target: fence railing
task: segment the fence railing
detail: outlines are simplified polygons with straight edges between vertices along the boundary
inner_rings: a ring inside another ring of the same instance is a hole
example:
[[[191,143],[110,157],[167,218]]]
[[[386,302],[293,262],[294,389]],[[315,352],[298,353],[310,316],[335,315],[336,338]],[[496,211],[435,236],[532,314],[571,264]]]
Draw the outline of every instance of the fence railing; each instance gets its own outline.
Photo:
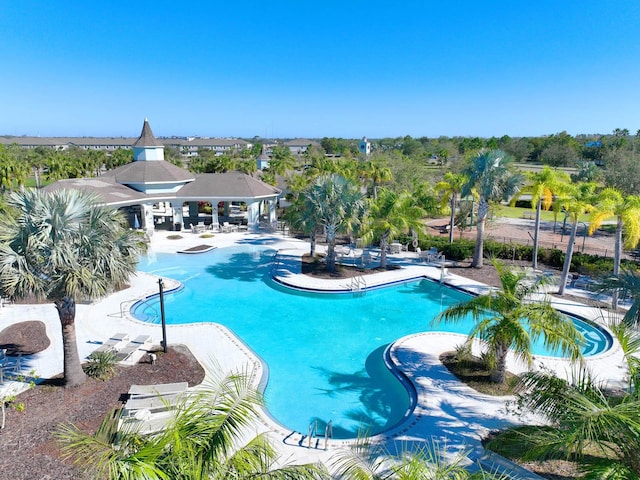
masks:
[[[614,254],[614,249],[613,245],[609,248],[602,248],[591,245],[587,242],[583,242],[582,238],[577,238],[574,243],[574,252],[596,255],[607,258],[613,258]],[[529,239],[525,239],[521,237],[514,237],[499,235],[486,234],[485,239],[490,239],[497,242],[508,244],[513,244],[531,246],[533,245],[533,241]],[[562,242],[558,241],[539,240],[538,245],[543,248],[553,249],[557,249],[562,251],[566,251],[568,239],[568,235]],[[632,252],[623,252],[622,258],[633,259]]]

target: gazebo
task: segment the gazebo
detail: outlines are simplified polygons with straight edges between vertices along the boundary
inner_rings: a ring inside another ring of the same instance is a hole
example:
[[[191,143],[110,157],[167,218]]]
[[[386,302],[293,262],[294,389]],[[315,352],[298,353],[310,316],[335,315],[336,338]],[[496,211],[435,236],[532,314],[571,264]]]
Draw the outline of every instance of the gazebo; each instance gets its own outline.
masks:
[[[202,223],[217,225],[222,221],[245,224],[248,229],[255,230],[263,223],[271,225],[277,221],[276,206],[282,191],[251,176],[240,172],[194,174],[164,160],[164,145],[153,136],[149,121],[145,119],[141,134],[133,146],[135,159],[130,163],[109,171],[96,178],[88,178],[61,180],[45,187],[46,190],[75,189],[92,192],[107,205],[127,211],[131,227],[141,227],[151,236],[156,228],[177,229],[193,224]],[[210,213],[202,211],[202,205],[208,203],[211,207]]]

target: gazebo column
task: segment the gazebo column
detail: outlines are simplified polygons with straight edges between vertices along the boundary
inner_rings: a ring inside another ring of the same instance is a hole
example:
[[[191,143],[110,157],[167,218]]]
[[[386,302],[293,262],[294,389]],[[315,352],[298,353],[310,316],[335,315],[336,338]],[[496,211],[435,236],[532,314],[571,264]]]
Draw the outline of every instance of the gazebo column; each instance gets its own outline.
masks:
[[[183,211],[183,203],[181,202],[172,202],[171,205],[172,205],[173,215],[173,222],[174,226],[179,223],[182,228],[184,224]]]
[[[188,206],[189,218],[191,219],[195,219],[195,224],[199,223],[198,203],[191,201],[193,202],[188,202]]]
[[[268,219],[270,224],[277,222],[276,205],[277,207],[277,199],[271,199],[267,201],[268,203]]]
[[[153,205],[149,204],[140,204],[141,214],[141,227],[147,234],[149,236],[153,235],[154,229],[155,229],[153,213]]]
[[[212,212],[211,211],[212,219],[212,225],[214,229],[218,227],[219,225],[218,206],[217,208],[218,202],[214,200],[211,200]]]
[[[259,200],[255,202],[249,203],[247,205],[247,223],[248,229],[256,229],[259,223],[260,204]]]

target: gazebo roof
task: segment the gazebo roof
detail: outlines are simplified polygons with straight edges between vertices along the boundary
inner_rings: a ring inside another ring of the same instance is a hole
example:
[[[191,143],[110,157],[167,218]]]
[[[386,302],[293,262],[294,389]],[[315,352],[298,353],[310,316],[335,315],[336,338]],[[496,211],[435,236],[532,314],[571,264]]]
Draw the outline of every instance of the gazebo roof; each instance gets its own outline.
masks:
[[[164,147],[164,144],[156,139],[153,133],[149,124],[148,119],[145,118],[142,130],[140,135],[138,139],[134,142],[133,146],[134,148],[151,147]]]
[[[177,194],[180,197],[198,198],[203,197],[230,198],[248,199],[253,198],[263,198],[272,197],[280,195],[281,190],[263,182],[247,174],[235,171],[223,173],[207,173],[198,175],[195,181],[188,184],[181,188]]]
[[[95,194],[105,204],[115,206],[121,206],[160,201],[170,201],[178,199],[191,201],[213,199],[246,201],[277,197],[281,194],[281,190],[265,183],[249,175],[238,172],[201,174],[175,192],[147,194],[117,182],[114,176],[107,174],[102,177],[61,180],[44,187],[44,191],[52,191],[60,189],[75,189]],[[139,162],[143,163],[158,163],[156,162]]]
[[[129,187],[116,183],[113,178],[107,177],[100,177],[96,178],[90,178],[70,179],[60,180],[43,188],[46,191],[54,191],[62,189],[78,190],[94,194],[101,201],[108,205],[112,205],[116,206],[123,205],[130,205],[143,202],[148,196]]]
[[[115,182],[125,185],[130,184],[184,183],[192,181],[196,178],[192,173],[176,166],[167,161],[162,160],[160,161],[135,161],[119,167],[104,174],[105,177],[113,177]]]

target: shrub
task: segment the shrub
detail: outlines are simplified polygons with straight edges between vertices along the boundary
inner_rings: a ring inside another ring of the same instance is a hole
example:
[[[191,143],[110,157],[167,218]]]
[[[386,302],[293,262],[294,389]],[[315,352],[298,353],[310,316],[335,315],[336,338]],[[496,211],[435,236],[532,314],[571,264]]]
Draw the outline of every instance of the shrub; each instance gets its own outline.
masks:
[[[503,243],[488,239],[484,243],[484,255],[488,258],[497,258],[509,260],[525,260],[529,261],[532,260],[533,248],[530,246],[513,243]]]
[[[563,266],[565,254],[564,252],[558,249],[554,249],[540,248],[538,255],[538,259],[546,264],[556,268],[562,268]]]
[[[436,248],[445,255],[448,260],[460,261],[470,257],[473,254],[475,242],[468,239],[456,239],[453,243],[449,244],[448,237],[428,236],[419,242],[419,245],[422,250],[427,250],[432,247]]]
[[[167,239],[172,240],[176,240],[184,238],[180,235],[177,234],[167,235]]]
[[[103,352],[93,352],[88,358],[88,362],[83,367],[83,369],[88,376],[94,378],[101,380],[105,380],[111,377],[115,373],[116,356],[114,352],[108,351]]]
[[[471,241],[462,239],[455,241],[451,244],[447,243],[440,248],[440,249],[447,259],[457,261],[463,260],[472,256],[474,251],[474,243]]]

